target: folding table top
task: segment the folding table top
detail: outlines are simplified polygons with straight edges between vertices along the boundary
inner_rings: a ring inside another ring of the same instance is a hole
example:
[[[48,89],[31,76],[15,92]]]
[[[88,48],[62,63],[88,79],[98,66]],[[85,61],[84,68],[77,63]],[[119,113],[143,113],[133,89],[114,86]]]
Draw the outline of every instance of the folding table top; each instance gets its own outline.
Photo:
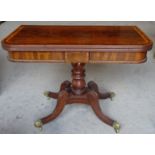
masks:
[[[56,26],[36,25],[23,25],[19,27],[5,39],[4,39],[2,43],[4,48],[9,51],[73,51],[101,51],[106,52],[110,51],[119,50],[123,49],[123,51],[129,50],[134,51],[146,51],[152,48],[152,42],[138,27],[134,26]]]

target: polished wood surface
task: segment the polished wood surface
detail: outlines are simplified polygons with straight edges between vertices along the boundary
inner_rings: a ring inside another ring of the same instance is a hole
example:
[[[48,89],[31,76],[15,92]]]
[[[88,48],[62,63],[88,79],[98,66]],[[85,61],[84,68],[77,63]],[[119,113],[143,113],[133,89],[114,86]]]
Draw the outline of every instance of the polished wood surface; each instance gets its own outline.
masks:
[[[141,63],[146,61],[146,55],[148,50],[152,48],[152,42],[140,29],[135,26],[45,26],[27,25],[23,25],[18,28],[5,39],[2,42],[3,47],[9,52],[9,58],[11,61],[24,62],[46,62],[53,63],[51,62],[71,63],[75,63],[79,62],[86,63]]]
[[[90,52],[92,53],[86,52],[53,52],[33,51],[29,52],[23,51],[11,51],[10,53],[9,51],[9,55],[8,59],[11,61],[18,62],[41,62],[45,63],[46,62],[50,63],[54,62],[61,63],[75,63],[79,62],[86,63],[136,63],[142,63],[146,61],[147,59],[147,52]]]
[[[50,115],[46,116],[35,122],[35,127],[42,127],[42,125],[47,123],[55,119],[63,110],[66,104],[79,103],[87,104],[91,106],[94,112],[100,120],[114,128],[117,133],[120,128],[120,124],[103,114],[99,104],[99,99],[112,99],[114,93],[109,92],[101,93],[98,88],[97,84],[95,82],[91,81],[86,84],[85,77],[85,71],[84,66],[88,63],[141,63],[147,61],[147,51],[151,49],[153,44],[151,40],[136,26],[46,26],[26,25],[22,25],[2,41],[2,46],[9,52],[8,56],[9,60],[17,62],[46,62],[71,63],[73,68],[72,69],[72,81],[65,81],[61,84],[59,92],[51,92],[49,91],[45,93],[46,97],[57,99],[57,104],[55,109]]]
[[[134,49],[139,51],[142,50],[147,50],[152,47],[152,43],[149,39],[140,29],[135,26],[46,26],[26,25],[22,25],[14,32],[9,36],[5,39],[3,43],[5,48],[9,51],[30,51],[54,51],[58,50],[63,51],[73,51],[78,50],[83,51],[92,51],[92,50],[96,51],[98,50],[109,51],[109,49],[125,49],[123,50],[130,49]]]

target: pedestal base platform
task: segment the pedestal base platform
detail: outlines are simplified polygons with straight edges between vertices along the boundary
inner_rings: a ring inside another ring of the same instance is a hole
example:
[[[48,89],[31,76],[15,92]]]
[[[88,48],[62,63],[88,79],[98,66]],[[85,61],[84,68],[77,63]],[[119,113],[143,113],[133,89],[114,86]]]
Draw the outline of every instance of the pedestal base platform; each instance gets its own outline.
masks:
[[[49,98],[57,99],[57,104],[54,110],[51,114],[47,116],[42,118],[35,122],[35,126],[39,128],[40,128],[45,124],[55,119],[63,110],[66,104],[80,103],[90,105],[98,118],[105,123],[111,126],[115,129],[116,133],[118,133],[120,129],[120,126],[118,122],[113,120],[105,115],[104,114],[101,109],[99,103],[99,99],[106,99],[110,98],[112,101],[112,98],[116,95],[112,92],[102,93],[100,92],[96,83],[92,81],[88,82],[87,87],[84,79],[85,75],[84,64],[79,63],[73,64],[72,76],[73,78],[72,82],[68,81],[64,81],[61,85],[59,92],[56,93],[48,91],[43,94]]]

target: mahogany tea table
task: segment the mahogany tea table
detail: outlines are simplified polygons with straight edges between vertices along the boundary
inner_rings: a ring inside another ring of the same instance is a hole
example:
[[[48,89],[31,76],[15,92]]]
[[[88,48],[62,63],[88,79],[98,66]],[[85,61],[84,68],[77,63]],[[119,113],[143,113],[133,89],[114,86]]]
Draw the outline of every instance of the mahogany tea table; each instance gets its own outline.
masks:
[[[27,25],[22,25],[2,41],[3,48],[8,51],[8,57],[10,61],[17,62],[24,62],[63,63],[68,63],[72,64],[72,81],[65,81],[62,83],[58,92],[54,92],[48,91],[44,93],[46,97],[57,99],[57,104],[54,111],[49,115],[40,119],[34,123],[36,127],[41,128],[45,124],[53,120],[61,113],[64,108],[66,104],[79,103],[87,104],[91,106],[94,112],[100,120],[114,128],[117,133],[120,129],[120,124],[116,121],[106,116],[102,111],[99,104],[99,99],[111,99],[114,97],[114,93],[112,92],[101,93],[97,85],[94,81],[91,81],[86,84],[85,77],[85,70],[84,68],[85,64],[90,63],[96,64],[97,63],[115,63],[124,64],[128,63],[133,64],[144,63],[147,59],[147,51],[151,49],[153,44],[151,40],[136,26],[57,26],[53,26]]]

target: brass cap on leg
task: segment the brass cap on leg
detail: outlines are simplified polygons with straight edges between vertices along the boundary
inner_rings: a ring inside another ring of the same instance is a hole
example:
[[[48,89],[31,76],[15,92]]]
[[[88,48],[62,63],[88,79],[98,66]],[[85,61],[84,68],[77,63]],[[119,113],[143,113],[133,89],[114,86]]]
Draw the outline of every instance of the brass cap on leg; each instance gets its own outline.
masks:
[[[113,125],[112,125],[116,133],[119,133],[120,131],[121,126],[120,125],[118,122],[114,121]]]
[[[113,99],[113,98],[117,95],[113,92],[110,92],[110,96],[111,102]]]
[[[43,124],[41,120],[37,120],[34,124],[34,126],[38,128],[42,128]]]
[[[48,97],[49,91],[45,91],[44,94],[44,96]]]
[[[44,97],[45,95],[48,99],[49,101],[50,99],[49,94],[50,92],[49,91],[45,91],[44,93]]]

